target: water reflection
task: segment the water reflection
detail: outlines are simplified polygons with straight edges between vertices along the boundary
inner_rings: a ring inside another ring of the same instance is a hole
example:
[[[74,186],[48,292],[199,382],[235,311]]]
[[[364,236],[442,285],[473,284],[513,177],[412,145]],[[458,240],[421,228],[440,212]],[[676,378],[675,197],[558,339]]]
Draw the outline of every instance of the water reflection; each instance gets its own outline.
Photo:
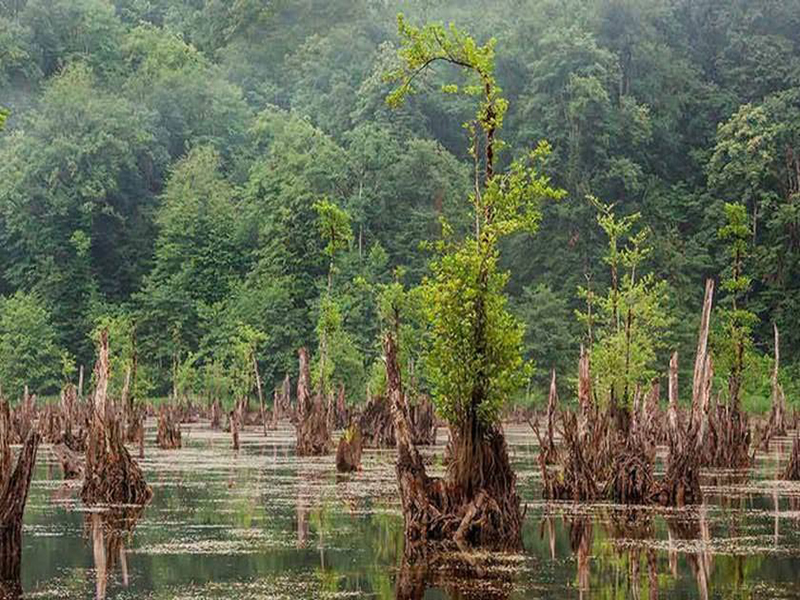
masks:
[[[89,513],[86,518],[86,525],[91,542],[96,581],[95,600],[106,600],[110,574],[118,567],[120,572],[120,584],[126,589],[129,585],[129,578],[126,545],[132,536],[133,531],[142,514],[144,509],[139,507],[127,507],[123,508],[113,508],[106,511]]]
[[[361,472],[337,479],[333,457],[301,459],[294,455],[291,431],[272,431],[267,439],[253,429],[243,431],[239,455],[232,454],[229,435],[199,426],[192,429],[184,449],[168,453],[150,449],[142,466],[156,489],[155,499],[138,522],[133,539],[128,526],[113,528],[104,513],[85,515],[76,494],[62,483],[59,468],[48,475],[48,460],[55,461],[46,448],[34,479],[25,522],[22,586],[36,600],[83,598],[162,600],[222,599],[327,600],[334,598],[416,599],[632,598],[795,597],[800,567],[800,485],[776,481],[774,460],[744,480],[710,480],[704,488],[707,504],[680,512],[632,511],[606,504],[542,503],[536,456],[529,432],[511,433],[511,451],[528,511],[524,534],[525,553],[510,557],[482,557],[421,570],[402,566],[402,525],[392,452],[367,451]]]

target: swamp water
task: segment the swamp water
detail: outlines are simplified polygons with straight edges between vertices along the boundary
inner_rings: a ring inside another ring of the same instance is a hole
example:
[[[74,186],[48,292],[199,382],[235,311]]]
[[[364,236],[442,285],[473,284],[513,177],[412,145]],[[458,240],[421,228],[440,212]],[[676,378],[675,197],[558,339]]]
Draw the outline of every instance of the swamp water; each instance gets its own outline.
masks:
[[[402,550],[402,523],[394,471],[394,451],[365,451],[362,472],[351,476],[336,476],[333,456],[301,460],[294,455],[293,430],[279,430],[264,438],[251,427],[242,437],[242,451],[232,452],[229,435],[198,425],[184,425],[184,450],[161,451],[154,447],[154,430],[149,428],[143,468],[156,496],[138,520],[132,536],[113,534],[99,515],[88,514],[79,501],[79,484],[63,483],[60,469],[48,446],[42,446],[25,516],[22,576],[26,599],[96,598],[153,600],[394,598]],[[800,598],[800,484],[776,480],[791,447],[787,438],[773,444],[773,453],[761,456],[746,482],[734,474],[721,474],[704,486],[706,506],[681,511],[633,510],[607,504],[551,504],[543,502],[533,433],[526,427],[507,427],[509,447],[523,502],[527,502],[524,555],[478,562],[478,569],[490,565],[491,580],[466,581],[453,574],[440,574],[420,598],[614,598]],[[436,467],[442,446],[425,451]]]

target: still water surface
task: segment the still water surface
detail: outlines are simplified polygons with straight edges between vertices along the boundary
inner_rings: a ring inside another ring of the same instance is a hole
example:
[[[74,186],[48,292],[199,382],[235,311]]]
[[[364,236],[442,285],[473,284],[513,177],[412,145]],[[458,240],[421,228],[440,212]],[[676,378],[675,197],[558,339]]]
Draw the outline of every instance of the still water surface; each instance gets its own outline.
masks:
[[[138,520],[132,536],[121,536],[114,545],[107,542],[114,535],[101,526],[102,520],[81,507],[78,487],[62,482],[60,469],[47,446],[42,446],[25,517],[23,565],[24,598],[90,598],[163,600],[395,598],[395,583],[402,553],[402,518],[395,484],[393,451],[365,451],[362,473],[337,478],[333,456],[299,460],[294,454],[293,431],[284,428],[264,438],[254,430],[243,435],[241,452],[231,451],[229,435],[198,425],[184,425],[184,450],[162,452],[154,447],[154,430],[148,430],[147,458],[141,463],[156,496]],[[770,455],[763,455],[747,480],[726,473],[707,480],[705,506],[683,511],[628,510],[608,504],[589,505],[549,504],[541,501],[541,485],[532,433],[525,427],[508,427],[509,445],[523,501],[527,503],[524,554],[497,562],[488,557],[477,566],[491,565],[492,580],[468,583],[451,574],[441,574],[425,593],[425,599],[518,598],[800,598],[800,485],[777,480],[789,449],[789,439],[782,439]],[[438,469],[442,446],[428,450],[433,471]]]

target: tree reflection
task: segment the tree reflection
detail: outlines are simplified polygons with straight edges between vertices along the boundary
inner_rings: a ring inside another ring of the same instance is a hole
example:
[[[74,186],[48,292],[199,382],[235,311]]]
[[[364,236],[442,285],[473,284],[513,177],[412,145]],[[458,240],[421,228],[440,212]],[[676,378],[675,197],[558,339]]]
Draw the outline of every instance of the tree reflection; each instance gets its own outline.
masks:
[[[130,541],[134,529],[143,512],[143,507],[129,508],[113,508],[105,512],[92,512],[87,517],[87,527],[92,546],[96,578],[96,600],[102,600],[106,598],[109,578],[115,569],[119,567],[122,585],[127,588],[129,584],[126,544]]]

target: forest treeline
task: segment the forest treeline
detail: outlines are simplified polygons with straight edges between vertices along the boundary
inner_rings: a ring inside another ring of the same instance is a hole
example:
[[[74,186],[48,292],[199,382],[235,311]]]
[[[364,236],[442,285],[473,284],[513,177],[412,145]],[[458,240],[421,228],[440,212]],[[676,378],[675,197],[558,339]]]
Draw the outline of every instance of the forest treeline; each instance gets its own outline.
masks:
[[[773,324],[782,332],[782,378],[791,401],[800,379],[800,292],[800,0],[520,0],[482,1],[378,0],[0,0],[0,105],[9,110],[0,144],[0,377],[5,394],[17,397],[25,385],[47,394],[94,360],[93,332],[109,328],[114,363],[135,366],[135,394],[141,397],[170,394],[227,398],[252,392],[254,358],[268,390],[296,369],[296,349],[307,345],[328,361],[314,369],[326,381],[343,384],[352,402],[381,384],[382,299],[420,282],[430,272],[431,244],[466,223],[467,202],[477,180],[464,127],[475,110],[468,96],[420,93],[394,109],[384,101],[392,87],[385,77],[397,64],[397,13],[414,22],[452,21],[472,32],[481,43],[496,37],[497,82],[509,102],[498,165],[507,167],[536,147],[552,185],[565,192],[542,204],[537,234],[503,240],[502,266],[510,271],[511,306],[525,325],[524,350],[534,367],[527,397],[544,394],[550,369],[572,376],[581,344],[593,345],[591,302],[613,297],[616,261],[647,278],[628,289],[629,302],[644,302],[650,340],[639,347],[637,381],[664,373],[672,350],[691,356],[707,276],[728,283],[728,311],[746,310],[747,347],[745,405],[757,410],[769,406]],[[417,85],[435,89],[458,76],[444,67]],[[731,341],[720,327],[711,338],[720,348]],[[406,340],[424,339],[411,322]],[[625,251],[615,259],[615,239]]]

